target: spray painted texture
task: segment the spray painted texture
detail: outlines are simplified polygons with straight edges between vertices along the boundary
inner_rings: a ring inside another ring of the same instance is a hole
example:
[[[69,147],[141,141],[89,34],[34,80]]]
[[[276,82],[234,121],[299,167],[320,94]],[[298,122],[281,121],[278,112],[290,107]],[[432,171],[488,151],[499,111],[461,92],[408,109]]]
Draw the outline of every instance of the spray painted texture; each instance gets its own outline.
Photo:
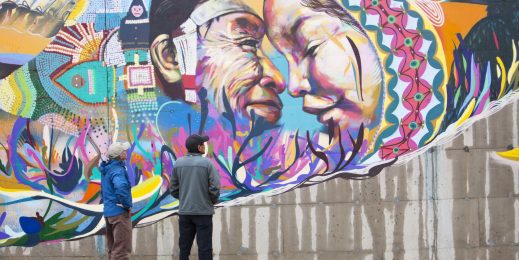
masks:
[[[514,1],[455,0],[443,2],[431,0],[402,1],[390,0],[355,0],[247,1],[231,0],[183,1],[179,0],[59,1],[36,0],[30,3],[26,1],[0,1],[0,102],[2,126],[0,133],[0,246],[32,246],[41,242],[80,238],[102,232],[104,224],[98,165],[105,157],[109,142],[124,139],[132,144],[126,164],[130,177],[134,202],[132,220],[136,226],[150,224],[175,213],[178,202],[169,193],[169,180],[176,158],[185,155],[184,140],[190,133],[210,135],[208,155],[218,167],[222,186],[220,206],[234,205],[255,196],[276,194],[335,178],[364,179],[377,175],[384,167],[403,162],[432,146],[450,139],[475,120],[487,116],[515,98],[518,84],[519,5]],[[453,11],[462,11],[464,15],[454,16]]]

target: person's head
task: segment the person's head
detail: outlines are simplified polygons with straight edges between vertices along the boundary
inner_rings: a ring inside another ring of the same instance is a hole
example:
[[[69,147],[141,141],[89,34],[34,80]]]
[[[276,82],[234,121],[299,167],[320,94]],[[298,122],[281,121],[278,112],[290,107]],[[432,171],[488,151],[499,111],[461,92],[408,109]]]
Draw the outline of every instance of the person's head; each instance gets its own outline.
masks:
[[[339,126],[341,130],[358,128],[362,123],[369,127],[377,124],[381,116],[379,109],[383,93],[383,73],[377,53],[372,44],[358,23],[339,5],[333,0],[307,0],[297,1],[275,0],[265,0],[264,17],[268,30],[267,34],[271,42],[287,59],[289,66],[288,90],[290,95],[303,98],[303,111],[317,115],[320,122],[328,126],[331,122]]]
[[[147,18],[147,13],[144,4],[142,0],[133,0],[130,6],[127,16],[127,18],[139,19],[140,18]]]
[[[163,83],[171,84],[182,80],[185,88],[186,75],[193,74],[192,81],[196,89],[207,88],[209,100],[221,114],[229,109],[251,118],[252,112],[272,123],[277,122],[281,115],[282,103],[278,96],[285,88],[282,76],[269,59],[263,55],[260,45],[265,33],[265,28],[262,20],[246,5],[237,0],[211,0],[200,3],[190,0],[153,0],[151,21],[152,39],[151,54],[153,62],[160,74]],[[190,34],[179,35],[185,32],[190,23],[193,27],[197,38],[188,42],[183,46],[179,46],[179,39],[187,39]],[[180,47],[189,49],[195,45],[196,53],[181,53]],[[194,65],[189,65],[189,60],[193,60],[194,55]]]
[[[209,141],[209,136],[201,136],[197,134],[193,134],[188,137],[185,142],[185,145],[189,153],[195,153],[204,154],[205,152],[205,142]]]
[[[110,160],[121,160],[123,161],[127,159],[127,150],[131,147],[129,143],[127,142],[115,142],[111,144],[110,144],[107,155]]]

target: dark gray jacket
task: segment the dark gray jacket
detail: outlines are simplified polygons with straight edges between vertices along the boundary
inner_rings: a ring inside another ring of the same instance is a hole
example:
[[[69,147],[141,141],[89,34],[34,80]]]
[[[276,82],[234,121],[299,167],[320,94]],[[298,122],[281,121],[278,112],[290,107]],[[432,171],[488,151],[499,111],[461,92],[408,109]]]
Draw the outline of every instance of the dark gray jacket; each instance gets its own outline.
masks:
[[[180,158],[175,162],[171,182],[172,196],[179,199],[179,209],[178,214],[183,215],[214,215],[214,210],[213,205],[217,203],[220,193],[220,180],[218,172],[209,159],[204,157],[199,154],[190,153],[184,157]]]

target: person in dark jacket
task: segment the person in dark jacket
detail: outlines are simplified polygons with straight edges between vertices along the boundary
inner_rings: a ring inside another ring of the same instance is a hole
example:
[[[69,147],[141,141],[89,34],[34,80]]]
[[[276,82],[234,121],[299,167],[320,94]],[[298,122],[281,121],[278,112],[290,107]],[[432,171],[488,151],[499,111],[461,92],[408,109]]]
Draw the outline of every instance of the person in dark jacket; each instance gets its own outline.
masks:
[[[124,162],[127,157],[127,150],[131,147],[128,142],[123,143],[119,142],[115,142],[109,146],[108,153],[108,161],[101,162],[100,170],[102,174],[101,187],[104,210],[103,210],[106,223],[106,234],[108,245],[108,259],[114,260],[125,259],[129,259],[132,248],[132,225],[130,212],[132,207],[131,186],[125,166]]]
[[[206,136],[195,135],[188,136],[185,144],[189,153],[184,157],[178,159],[175,163],[172,176],[171,185],[173,197],[179,199],[179,225],[180,235],[179,239],[180,255],[181,260],[189,259],[189,256],[195,235],[197,236],[198,254],[200,260],[212,259],[212,216],[214,213],[214,206],[218,201],[220,193],[220,180],[218,172],[209,159],[202,156],[205,152],[205,143],[210,139]]]
[[[140,63],[147,63],[147,51],[149,47],[149,36],[150,28],[148,14],[142,0],[133,0],[130,5],[129,9],[126,16],[121,21],[119,33],[119,37],[125,57],[125,61],[129,64],[135,64],[134,55],[138,54]]]

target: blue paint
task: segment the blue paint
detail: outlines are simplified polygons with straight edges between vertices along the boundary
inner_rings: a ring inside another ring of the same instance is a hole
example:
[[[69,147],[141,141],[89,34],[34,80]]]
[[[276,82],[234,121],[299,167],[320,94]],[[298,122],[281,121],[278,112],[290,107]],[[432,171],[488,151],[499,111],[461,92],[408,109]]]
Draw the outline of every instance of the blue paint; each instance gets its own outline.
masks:
[[[303,106],[303,98],[296,98],[289,95],[286,89],[281,95],[280,93],[280,98],[283,104],[282,116],[279,122],[286,130],[291,131],[299,130],[302,134],[308,131],[312,132],[315,131],[315,124],[320,124],[317,120],[316,116],[311,114],[306,113],[302,110]],[[284,56],[276,50],[274,50],[273,53],[268,54],[268,57],[276,67],[281,73],[285,79],[289,79],[289,70],[288,63]]]
[[[20,225],[23,231],[27,234],[36,234],[40,232],[42,228],[42,226],[40,222],[34,217],[20,217],[19,220]]]
[[[6,53],[0,53],[0,62],[7,64],[20,65],[22,65],[28,62],[34,58],[35,57],[34,55],[26,54]]]

